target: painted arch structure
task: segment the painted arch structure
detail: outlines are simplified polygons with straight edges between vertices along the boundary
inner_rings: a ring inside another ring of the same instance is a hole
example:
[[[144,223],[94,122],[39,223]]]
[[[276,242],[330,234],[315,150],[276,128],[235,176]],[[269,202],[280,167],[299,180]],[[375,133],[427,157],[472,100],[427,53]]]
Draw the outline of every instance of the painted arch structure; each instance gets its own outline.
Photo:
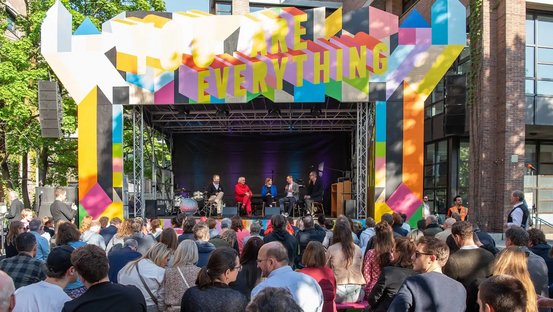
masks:
[[[59,1],[51,7],[42,25],[42,55],[78,105],[78,159],[80,215],[122,217],[123,167],[123,105],[213,104],[246,102],[261,95],[275,102],[324,102],[327,96],[342,102],[363,102],[376,104],[376,142],[375,171],[368,174],[375,177],[375,217],[392,210],[405,213],[409,216],[420,213],[423,184],[424,102],[466,44],[466,8],[457,0],[436,0],[432,7],[431,22],[427,21],[415,10],[400,23],[397,16],[368,6],[346,14],[340,9],[325,17],[325,7],[302,11],[296,8],[275,8],[238,16],[217,16],[197,11],[173,13],[153,12],[130,12],[122,13],[105,22],[100,32],[87,18],[76,30],[72,30],[72,16]]]

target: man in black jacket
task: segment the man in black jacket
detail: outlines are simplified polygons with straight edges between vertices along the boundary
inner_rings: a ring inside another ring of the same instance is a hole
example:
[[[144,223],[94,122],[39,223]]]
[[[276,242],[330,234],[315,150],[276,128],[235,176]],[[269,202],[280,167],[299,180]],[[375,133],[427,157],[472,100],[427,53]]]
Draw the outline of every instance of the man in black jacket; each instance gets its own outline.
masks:
[[[66,191],[61,187],[57,187],[55,190],[55,200],[50,206],[50,212],[54,220],[55,226],[58,222],[58,221],[62,220],[66,222],[70,222],[74,219],[75,215],[76,207],[74,209],[67,206],[64,202],[66,199]]]
[[[307,195],[304,196],[305,203],[306,205],[306,209],[312,213],[312,208],[313,202],[323,202],[323,186],[315,171],[311,171],[309,174],[309,183],[307,189]]]
[[[301,220],[303,221],[304,229],[299,231],[295,234],[297,241],[299,245],[299,254],[296,258],[296,264],[300,264],[302,259],[303,253],[307,246],[310,241],[317,241],[323,243],[325,238],[326,234],[325,230],[319,225],[315,224],[312,216],[306,216]]]
[[[223,202],[222,201],[224,195],[224,191],[222,186],[220,183],[220,179],[219,175],[213,175],[212,182],[207,186],[207,190],[208,202],[211,203],[215,203],[217,207],[217,214],[221,214],[222,206]]]
[[[289,261],[290,266],[294,267],[294,263],[295,257],[298,253],[298,245],[297,241],[295,237],[288,233],[287,228],[287,220],[281,215],[272,215],[271,220],[272,231],[270,233],[266,234],[263,240],[265,244],[266,243],[274,241],[279,241],[284,245],[287,250]]]

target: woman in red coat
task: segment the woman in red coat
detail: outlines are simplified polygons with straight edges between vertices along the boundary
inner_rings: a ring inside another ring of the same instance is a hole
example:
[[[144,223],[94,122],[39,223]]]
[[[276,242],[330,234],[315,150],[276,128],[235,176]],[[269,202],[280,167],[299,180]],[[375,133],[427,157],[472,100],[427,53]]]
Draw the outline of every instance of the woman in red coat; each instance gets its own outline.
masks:
[[[243,207],[245,207],[248,217],[251,217],[251,211],[252,213],[251,204],[251,200],[252,192],[249,187],[245,183],[245,178],[243,177],[239,177],[238,182],[235,186],[234,190],[235,192],[235,199],[236,203],[241,202]]]
[[[322,243],[315,241],[310,241],[307,246],[302,257],[302,262],[305,266],[304,268],[299,270],[299,272],[309,275],[317,281],[322,290],[324,302],[322,312],[337,312],[335,301],[336,295],[336,280],[332,269],[326,265],[327,260],[326,255],[326,251]]]

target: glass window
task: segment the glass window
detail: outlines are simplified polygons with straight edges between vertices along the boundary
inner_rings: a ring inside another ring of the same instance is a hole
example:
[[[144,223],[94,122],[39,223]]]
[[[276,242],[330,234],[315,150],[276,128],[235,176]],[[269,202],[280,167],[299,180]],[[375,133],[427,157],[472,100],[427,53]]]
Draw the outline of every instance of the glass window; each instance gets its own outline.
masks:
[[[553,17],[545,16],[539,16],[537,23],[537,45],[544,46],[553,47]]]
[[[426,147],[426,159],[425,163],[427,164],[431,164],[434,162],[435,148],[435,144],[431,143],[433,144],[428,144]]]
[[[7,30],[12,31],[12,32],[15,31],[15,20],[17,19],[8,12],[7,17]]]
[[[525,123],[528,124],[534,124],[534,97],[532,96],[526,96],[525,119]]]
[[[534,66],[535,62],[534,53],[534,47],[526,47],[525,62],[525,76],[528,77],[534,77]]]
[[[552,175],[553,173],[553,164],[541,164],[540,167],[540,174],[545,175]],[[544,191],[542,189],[542,191],[540,193]]]
[[[537,94],[548,95],[553,95],[553,81],[537,81]]]
[[[537,163],[537,157],[536,144],[534,143],[526,143],[525,146],[525,163],[527,164],[531,164],[535,167]]]
[[[532,79],[526,79],[525,82],[525,93],[528,94],[534,94],[534,80]]]
[[[542,125],[553,125],[553,97],[547,97],[537,96],[536,99],[535,123]]]
[[[534,17],[531,15],[527,15],[526,26],[526,43],[529,44],[534,44]]]
[[[443,99],[444,97],[444,81],[443,79],[439,81],[439,82],[432,93],[432,100],[431,98],[432,103],[436,102]]]
[[[447,141],[445,140],[438,143],[437,152],[436,162],[446,162],[448,157],[447,145]]]
[[[224,3],[216,3],[216,15],[231,15],[232,13],[232,4]]]
[[[540,144],[540,161],[541,163],[546,162],[553,162],[553,145]]]
[[[537,73],[538,78],[553,79],[553,64],[538,64]]]
[[[538,61],[544,63],[553,63],[553,49],[549,48],[539,48],[538,51]],[[527,54],[528,52],[528,46],[527,49]]]
[[[444,111],[444,103],[442,102],[438,102],[432,106],[432,116],[437,116],[435,115],[442,114]]]

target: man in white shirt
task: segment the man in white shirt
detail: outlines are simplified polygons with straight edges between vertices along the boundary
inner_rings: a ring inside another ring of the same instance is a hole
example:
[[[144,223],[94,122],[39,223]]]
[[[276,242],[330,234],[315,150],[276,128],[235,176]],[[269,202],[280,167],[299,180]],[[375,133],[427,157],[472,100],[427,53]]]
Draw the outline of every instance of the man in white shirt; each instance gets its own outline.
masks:
[[[71,263],[71,255],[74,249],[66,245],[52,249],[46,261],[46,272],[47,276],[46,280],[19,288],[15,293],[16,301],[16,305],[13,311],[18,312],[34,311],[35,312],[58,312],[62,310],[64,303],[72,299],[62,290],[69,284],[73,282],[77,279],[77,274]]]
[[[299,199],[299,188],[298,184],[294,182],[292,176],[287,176],[286,178],[287,184],[284,189],[285,197],[279,199],[280,208],[281,212],[285,212],[286,218],[292,210],[294,205]],[[287,209],[285,209],[287,202],[288,204]]]
[[[509,228],[513,226],[518,226],[524,229],[528,228],[527,227],[528,223],[530,217],[528,208],[524,200],[524,193],[518,190],[514,190],[511,195],[511,203],[513,206],[513,208],[509,214],[507,220],[506,227]]]

